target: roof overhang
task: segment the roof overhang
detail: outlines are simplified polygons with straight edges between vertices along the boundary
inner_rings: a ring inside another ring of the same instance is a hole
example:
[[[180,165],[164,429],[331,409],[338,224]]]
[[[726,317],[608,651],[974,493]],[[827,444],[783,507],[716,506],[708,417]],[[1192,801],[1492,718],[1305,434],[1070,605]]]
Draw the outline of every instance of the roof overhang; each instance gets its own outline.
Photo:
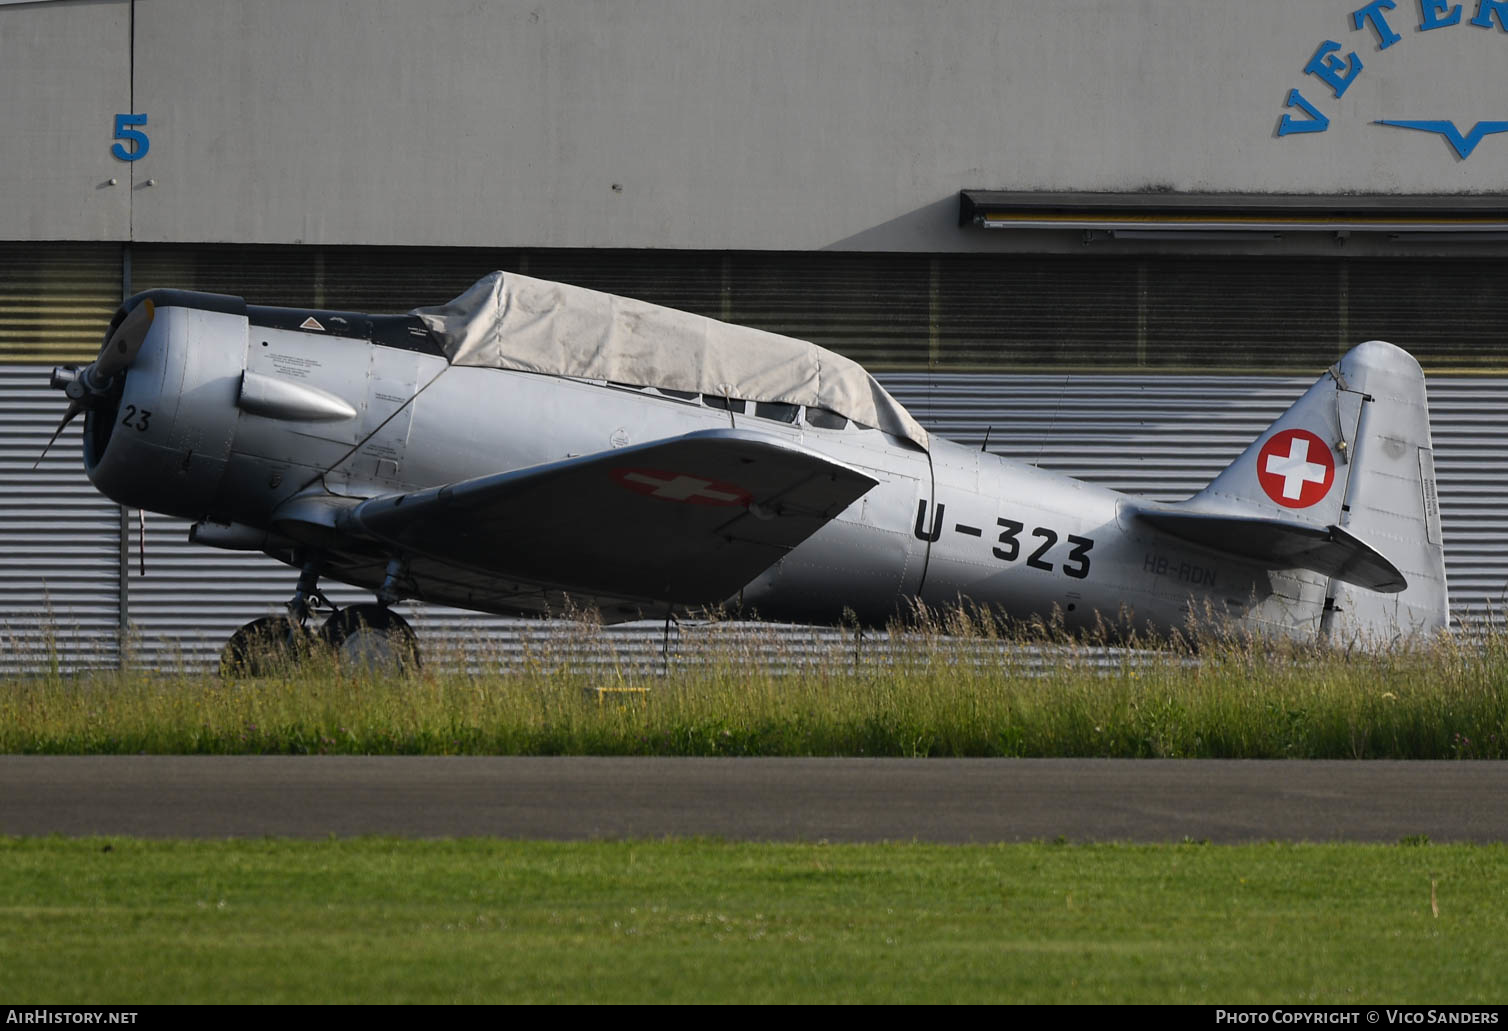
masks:
[[[1501,195],[1386,195],[1364,196],[1248,194],[1136,193],[1076,193],[963,190],[960,195],[960,226],[990,229],[1092,231],[1119,237],[1208,238],[1211,234],[1376,233],[1436,238],[1443,233],[1453,238],[1508,238],[1508,197]]]

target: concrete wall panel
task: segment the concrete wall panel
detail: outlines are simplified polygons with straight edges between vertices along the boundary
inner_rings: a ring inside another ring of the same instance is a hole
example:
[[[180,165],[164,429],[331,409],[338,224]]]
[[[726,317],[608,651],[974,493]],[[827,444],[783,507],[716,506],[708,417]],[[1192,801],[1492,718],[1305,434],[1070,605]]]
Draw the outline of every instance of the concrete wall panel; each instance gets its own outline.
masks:
[[[124,240],[129,232],[131,167],[110,154],[115,114],[130,113],[130,6],[128,0],[69,0],[65,2],[0,5],[0,189],[0,240],[76,239],[81,240]]]
[[[691,0],[500,2],[461,0],[136,0],[136,108],[151,115],[153,151],[137,164],[133,219],[136,240],[667,248],[959,250],[1000,245],[956,226],[956,192],[963,187],[1044,190],[1423,193],[1508,190],[1508,134],[1485,135],[1469,158],[1458,157],[1443,134],[1375,125],[1378,119],[1453,120],[1464,134],[1479,121],[1501,118],[1508,31],[1471,25],[1478,2],[1465,0],[1459,24],[1420,32],[1416,0],[1383,12],[1399,40],[1382,49],[1372,26],[1352,27],[1357,0],[1059,0],[1053,4],[983,0]],[[1304,67],[1327,38],[1362,66],[1340,95]],[[1330,122],[1326,132],[1275,134],[1292,87]],[[20,7],[7,20],[43,18],[41,8]]]

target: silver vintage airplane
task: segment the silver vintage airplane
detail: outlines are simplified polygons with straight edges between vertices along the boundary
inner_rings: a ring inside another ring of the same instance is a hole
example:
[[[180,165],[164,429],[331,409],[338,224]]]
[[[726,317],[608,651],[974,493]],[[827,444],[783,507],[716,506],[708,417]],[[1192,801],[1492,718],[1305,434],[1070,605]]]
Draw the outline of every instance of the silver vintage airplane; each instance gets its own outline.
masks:
[[[1072,631],[1104,627],[1166,633],[1195,619],[1308,638],[1323,635],[1384,640],[1436,632],[1447,624],[1447,597],[1424,377],[1407,352],[1377,341],[1350,350],[1202,492],[1176,505],[1132,497],[932,437],[855,362],[805,342],[566,285],[495,272],[449,304],[394,316],[254,306],[232,296],[153,289],[122,304],[92,365],[54,369],[52,383],[70,399],[61,428],[83,411],[85,469],[96,487],[118,503],[194,520],[190,539],[221,548],[261,551],[301,571],[286,617],[264,617],[237,631],[226,654],[242,656],[259,637],[297,635],[324,603],[321,577],[374,590],[376,602],[334,611],[319,632],[333,646],[352,651],[413,646],[412,632],[390,606],[408,598],[507,615],[594,608],[609,622],[721,607],[782,621],[881,625],[915,605],[975,604],[1022,619],[1056,613]]]

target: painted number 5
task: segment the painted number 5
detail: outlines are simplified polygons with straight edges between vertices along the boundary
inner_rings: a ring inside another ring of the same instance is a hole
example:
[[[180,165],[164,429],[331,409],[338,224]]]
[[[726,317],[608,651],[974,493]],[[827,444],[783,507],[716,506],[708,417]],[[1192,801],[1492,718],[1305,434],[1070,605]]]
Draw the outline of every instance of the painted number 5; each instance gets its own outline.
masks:
[[[119,142],[111,144],[111,153],[117,159],[128,162],[137,160],[145,156],[149,150],[150,142],[145,133],[129,126],[145,126],[149,117],[145,114],[116,114],[114,122],[114,139],[128,141],[133,147],[129,150]]]

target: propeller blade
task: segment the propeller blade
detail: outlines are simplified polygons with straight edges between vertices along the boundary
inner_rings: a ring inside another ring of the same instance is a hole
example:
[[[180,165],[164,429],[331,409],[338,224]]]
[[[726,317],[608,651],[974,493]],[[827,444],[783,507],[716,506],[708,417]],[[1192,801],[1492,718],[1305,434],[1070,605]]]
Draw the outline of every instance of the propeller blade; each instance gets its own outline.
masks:
[[[145,299],[125,317],[106,343],[93,364],[91,379],[95,384],[104,384],[129,365],[139,351],[156,315],[153,303],[150,299]]]
[[[78,414],[84,410],[84,406],[79,400],[71,400],[68,408],[62,420],[34,464],[33,471],[37,469],[47,453],[66,427]]]

